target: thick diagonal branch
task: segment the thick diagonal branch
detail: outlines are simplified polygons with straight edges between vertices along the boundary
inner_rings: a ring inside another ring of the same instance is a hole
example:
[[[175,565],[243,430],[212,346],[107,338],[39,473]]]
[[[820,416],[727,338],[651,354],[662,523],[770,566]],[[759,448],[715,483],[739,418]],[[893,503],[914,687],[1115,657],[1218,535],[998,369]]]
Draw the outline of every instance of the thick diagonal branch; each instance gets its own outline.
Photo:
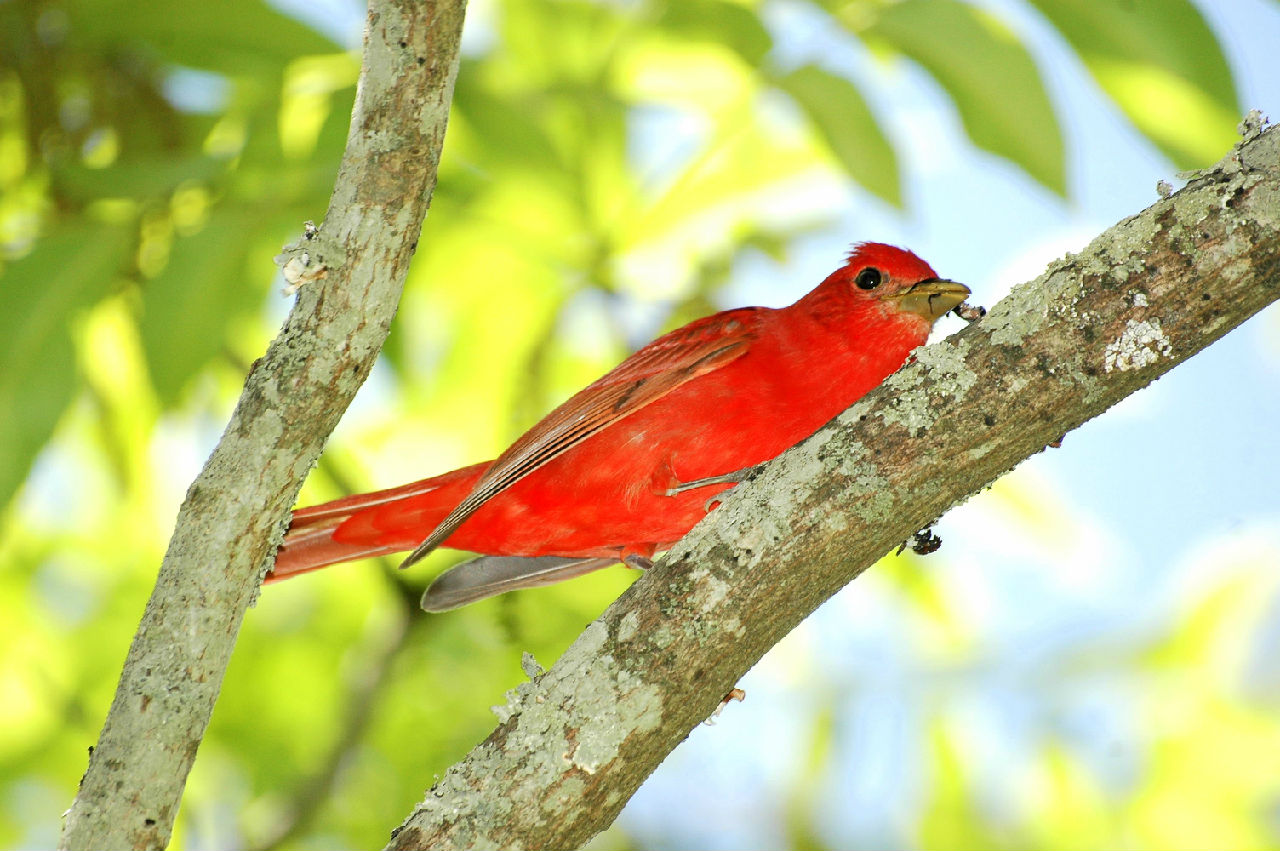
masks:
[[[1108,230],[1077,256],[1066,258],[998,304],[984,320],[919,353],[915,362],[805,442],[773,462],[759,479],[742,486],[586,630],[550,671],[521,687],[496,731],[449,771],[394,835],[389,848],[576,847],[610,823],[638,786],[764,653],[820,604],[896,544],[1064,433],[1101,413],[1280,297],[1280,132],[1258,134],[1185,189]]]
[[[242,619],[278,541],[282,523],[327,436],[369,372],[389,329],[434,186],[458,62],[458,47],[465,5],[463,0],[371,0],[362,68],[346,151],[324,224],[294,253],[292,270],[307,281],[282,331],[253,368],[226,431],[184,501],[153,592],[131,646],[108,717],[64,826],[61,848],[161,848],[167,845],[187,776],[209,720]]]

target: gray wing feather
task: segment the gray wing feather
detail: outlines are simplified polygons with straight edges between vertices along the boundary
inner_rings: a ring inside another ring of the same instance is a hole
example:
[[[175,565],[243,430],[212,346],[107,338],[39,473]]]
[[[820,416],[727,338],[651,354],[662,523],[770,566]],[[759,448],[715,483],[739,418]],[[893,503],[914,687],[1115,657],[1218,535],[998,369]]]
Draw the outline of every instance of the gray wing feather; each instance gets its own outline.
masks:
[[[579,576],[618,563],[616,558],[517,557],[483,556],[456,566],[441,574],[428,588],[421,599],[421,607],[427,612],[442,612],[508,591],[551,584]]]

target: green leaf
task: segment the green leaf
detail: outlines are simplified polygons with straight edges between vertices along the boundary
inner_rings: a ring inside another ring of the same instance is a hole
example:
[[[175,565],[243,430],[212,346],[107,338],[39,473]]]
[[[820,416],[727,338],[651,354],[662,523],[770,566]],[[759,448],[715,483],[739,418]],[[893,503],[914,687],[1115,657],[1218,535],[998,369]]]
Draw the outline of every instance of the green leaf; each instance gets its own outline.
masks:
[[[0,480],[0,506],[6,505],[27,475],[34,458],[48,440],[76,390],[77,381],[74,348],[70,329],[74,317],[104,294],[133,243],[133,229],[85,223],[56,232],[38,243],[33,253],[6,268],[0,278],[0,338],[6,342],[0,349]]]
[[[58,193],[67,198],[84,201],[106,198],[143,198],[169,193],[186,181],[212,181],[228,171],[227,161],[196,154],[185,156],[147,156],[119,161],[106,168],[96,169],[87,167],[77,162],[60,163],[51,171]]]
[[[928,719],[927,738],[922,737],[921,746],[925,751],[929,781],[922,810],[917,817],[916,844],[926,848],[962,848],[982,851],[1009,847],[1010,843],[982,818],[977,790],[962,751],[962,744],[945,717],[940,714]]]
[[[338,52],[342,48],[313,29],[257,0],[222,0],[212,3],[187,3],[176,5],[165,0],[72,0],[65,9],[73,22],[72,39],[81,50],[92,44],[91,52],[100,53],[104,49],[144,49],[170,63],[223,73],[230,77],[278,75],[287,63],[300,56]]]
[[[503,76],[517,88],[540,94],[572,83],[585,84],[585,89],[598,89],[626,30],[632,26],[633,17],[623,12],[624,6],[580,0],[520,0],[503,4],[499,28],[502,46],[497,58]]]
[[[456,83],[453,110],[468,126],[474,137],[476,156],[507,165],[529,168],[561,175],[569,172],[569,164],[561,157],[538,114],[538,105],[531,104],[527,97],[517,95],[503,96],[496,94],[479,77],[478,68],[469,76],[464,72],[472,70],[466,60]]]
[[[775,80],[778,86],[792,96],[813,122],[820,135],[851,177],[879,197],[898,207],[902,206],[900,177],[894,148],[879,126],[866,102],[851,82],[814,65],[805,65]]]
[[[195,235],[174,240],[165,270],[144,285],[140,334],[152,382],[163,404],[173,406],[189,379],[218,354],[225,344],[229,326],[233,319],[255,306],[248,303],[245,266],[249,237],[257,226],[249,208],[222,208],[214,210],[207,225]]]
[[[753,9],[725,0],[673,0],[664,5],[657,22],[658,26],[670,33],[686,39],[724,44],[735,52],[752,67],[759,67],[764,57],[772,47],[772,38]]]
[[[1229,67],[1216,38],[1199,11],[1189,0],[1146,0],[1122,3],[1101,3],[1090,0],[1031,0],[1032,4],[1053,23],[1079,55],[1096,81],[1137,127],[1181,169],[1201,168],[1217,160],[1235,141],[1235,126],[1243,111],[1238,103]]]
[[[1065,194],[1065,153],[1061,130],[1032,57],[1009,29],[988,14],[956,0],[907,0],[886,7],[863,32],[865,36],[882,41],[922,65],[938,82],[954,101],[968,136],[979,147],[1016,163],[1040,183],[1060,194]]]

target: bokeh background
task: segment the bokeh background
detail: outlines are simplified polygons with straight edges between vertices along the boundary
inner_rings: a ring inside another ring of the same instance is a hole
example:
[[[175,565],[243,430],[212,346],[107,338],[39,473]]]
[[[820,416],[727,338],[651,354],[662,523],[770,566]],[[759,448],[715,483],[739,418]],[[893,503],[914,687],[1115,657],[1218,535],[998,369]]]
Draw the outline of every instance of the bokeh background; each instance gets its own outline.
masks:
[[[304,503],[401,482],[492,456],[557,402],[659,332],[722,306],[787,303],[824,278],[856,239],[907,244],[986,303],[1156,198],[1156,183],[1222,157],[1246,108],[1280,114],[1280,4],[1271,0],[761,0],[472,0],[438,191],[387,350],[304,489]],[[1274,307],[944,517],[938,554],[889,556],[807,620],[742,681],[748,698],[689,736],[593,848],[1278,848],[1280,838],[1280,315]],[[262,351],[290,306],[270,257],[324,210],[347,129],[364,8],[344,0],[175,4],[153,0],[9,0],[0,3],[0,584],[0,840],[6,848],[51,848],[102,721],[184,491],[222,430],[248,365]],[[486,735],[528,649],[546,666],[634,577],[623,568],[431,617],[415,611],[421,587],[458,554],[442,553],[408,575],[378,561],[346,566],[268,588],[249,615],[179,817],[174,847],[193,849],[377,848],[440,772]]]

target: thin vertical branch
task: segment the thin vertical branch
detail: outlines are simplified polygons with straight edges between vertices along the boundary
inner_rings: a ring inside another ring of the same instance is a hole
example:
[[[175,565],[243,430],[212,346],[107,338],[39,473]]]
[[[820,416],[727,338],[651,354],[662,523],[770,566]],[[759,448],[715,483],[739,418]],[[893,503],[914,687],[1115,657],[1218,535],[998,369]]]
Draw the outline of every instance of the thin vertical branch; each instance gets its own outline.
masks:
[[[346,150],[324,223],[291,251],[286,272],[302,283],[298,301],[278,337],[253,367],[225,433],[185,498],[155,586],[129,651],[108,717],[64,826],[60,848],[161,848],[167,845],[187,777],[210,718],[241,623],[278,542],[283,521],[324,442],[371,368],[389,329],[434,187],[457,68],[465,0],[371,0],[359,83]]]

